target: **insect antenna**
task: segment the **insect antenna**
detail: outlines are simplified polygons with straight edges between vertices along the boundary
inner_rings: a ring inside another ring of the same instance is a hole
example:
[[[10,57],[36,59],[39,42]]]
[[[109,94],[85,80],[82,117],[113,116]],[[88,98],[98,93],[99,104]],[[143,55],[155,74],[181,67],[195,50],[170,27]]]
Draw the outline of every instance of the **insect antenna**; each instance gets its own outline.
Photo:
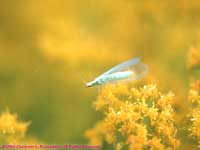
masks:
[[[82,80],[82,82],[86,85],[87,85],[87,81],[81,76],[79,75],[80,80]]]
[[[81,79],[85,85],[87,85],[87,81],[83,78],[81,76]]]

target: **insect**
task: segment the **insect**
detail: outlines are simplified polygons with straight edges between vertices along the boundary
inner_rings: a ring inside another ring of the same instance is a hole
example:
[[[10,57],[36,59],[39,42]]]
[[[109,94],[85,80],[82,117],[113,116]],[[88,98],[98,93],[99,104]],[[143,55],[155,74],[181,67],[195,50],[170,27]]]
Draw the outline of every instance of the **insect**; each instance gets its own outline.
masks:
[[[100,85],[103,85],[108,83],[112,83],[120,81],[120,82],[123,81],[138,80],[145,76],[148,71],[148,69],[147,65],[143,64],[140,60],[140,58],[136,58],[123,62],[120,64],[116,66],[115,66],[106,72],[94,79],[93,81],[86,83],[86,86],[89,87]]]

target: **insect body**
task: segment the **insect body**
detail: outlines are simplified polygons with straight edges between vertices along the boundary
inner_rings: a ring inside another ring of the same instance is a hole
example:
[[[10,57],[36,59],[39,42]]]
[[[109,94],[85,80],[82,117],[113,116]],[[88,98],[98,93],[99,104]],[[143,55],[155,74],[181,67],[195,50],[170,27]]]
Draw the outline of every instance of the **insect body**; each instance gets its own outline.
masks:
[[[95,79],[94,81],[87,83],[87,87],[91,87],[91,86],[104,84],[108,82],[121,80],[124,79],[125,79],[131,76],[133,73],[132,71],[126,71],[122,72],[119,72],[113,73],[109,75],[104,76],[104,78]]]
[[[92,81],[86,84],[87,87],[90,87],[98,85],[102,85],[108,83],[120,81],[122,81],[137,80],[141,78],[147,73],[148,69],[148,68],[145,64],[141,63],[139,58],[135,58],[128,61],[122,63],[114,67],[98,77]]]

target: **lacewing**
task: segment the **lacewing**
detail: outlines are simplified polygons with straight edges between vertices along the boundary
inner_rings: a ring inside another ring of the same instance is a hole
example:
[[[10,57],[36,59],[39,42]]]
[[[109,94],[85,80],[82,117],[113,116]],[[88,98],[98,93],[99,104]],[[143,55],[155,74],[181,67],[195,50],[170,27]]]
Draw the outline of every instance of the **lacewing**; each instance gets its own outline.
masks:
[[[140,58],[133,58],[133,59],[123,62],[112,68],[99,76],[92,81],[87,83],[86,84],[87,87],[90,87],[98,85],[103,85],[108,83],[112,83],[125,81],[138,80],[142,78],[147,74],[148,70],[148,69],[147,65],[142,63],[140,60]]]

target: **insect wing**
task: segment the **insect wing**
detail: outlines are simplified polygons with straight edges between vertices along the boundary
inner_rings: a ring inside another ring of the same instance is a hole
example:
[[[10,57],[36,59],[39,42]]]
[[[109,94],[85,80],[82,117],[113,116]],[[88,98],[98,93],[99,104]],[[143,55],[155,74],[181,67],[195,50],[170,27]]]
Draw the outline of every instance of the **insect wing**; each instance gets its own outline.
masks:
[[[131,67],[139,63],[140,63],[140,58],[135,58],[130,60],[129,60],[122,63],[112,68],[106,72],[96,78],[97,79],[99,79],[109,74],[113,74],[111,73],[127,70],[131,68]]]
[[[147,65],[140,62],[139,63],[134,65],[127,69],[132,72],[132,75],[124,79],[120,79],[117,81],[113,81],[114,82],[121,82],[119,83],[128,82],[134,80],[138,80],[144,77],[148,72],[148,67]],[[111,81],[108,83],[112,83],[113,82]],[[126,72],[125,70],[124,72]]]
[[[130,78],[130,80],[138,80],[144,77],[148,72],[148,66],[147,65],[140,62],[139,63],[131,67],[131,69],[130,69],[133,73],[133,74]]]

